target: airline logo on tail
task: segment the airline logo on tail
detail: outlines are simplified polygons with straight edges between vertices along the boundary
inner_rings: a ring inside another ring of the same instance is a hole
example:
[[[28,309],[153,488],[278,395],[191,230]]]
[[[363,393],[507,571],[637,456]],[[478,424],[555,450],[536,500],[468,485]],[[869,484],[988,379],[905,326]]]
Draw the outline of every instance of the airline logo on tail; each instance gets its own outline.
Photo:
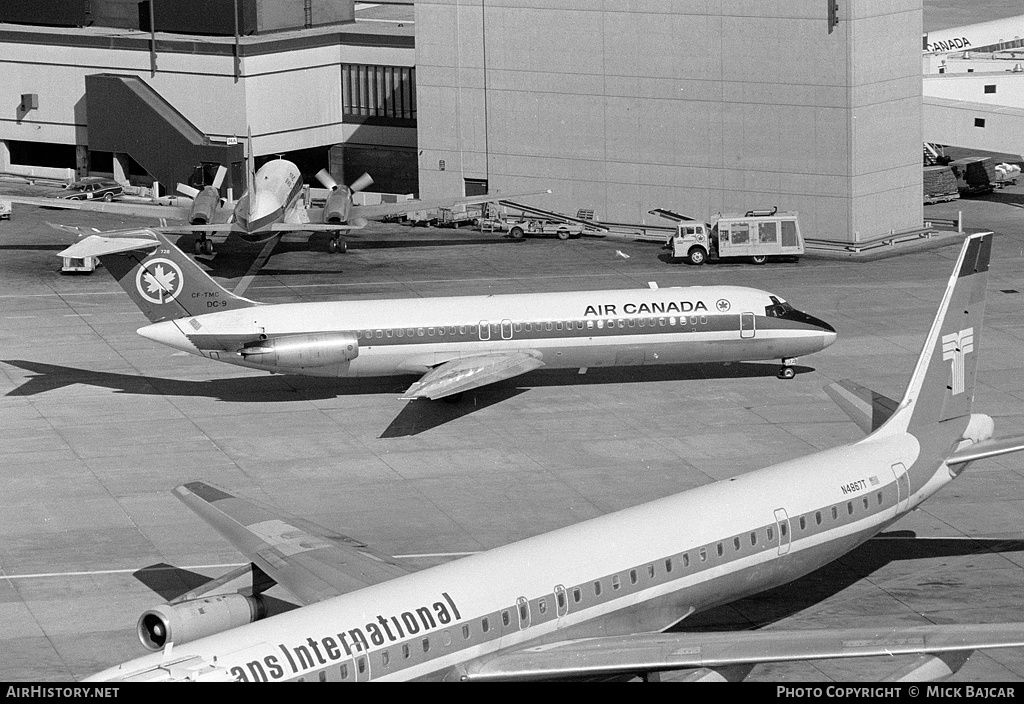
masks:
[[[145,300],[155,304],[165,304],[173,301],[181,290],[183,281],[182,271],[178,265],[170,259],[162,258],[155,258],[148,261],[138,269],[136,276],[136,286],[139,293]]]
[[[963,393],[965,389],[965,358],[967,354],[973,351],[973,341],[974,331],[973,327],[942,336],[943,361],[951,361],[952,382],[951,387],[952,395],[957,395]]]

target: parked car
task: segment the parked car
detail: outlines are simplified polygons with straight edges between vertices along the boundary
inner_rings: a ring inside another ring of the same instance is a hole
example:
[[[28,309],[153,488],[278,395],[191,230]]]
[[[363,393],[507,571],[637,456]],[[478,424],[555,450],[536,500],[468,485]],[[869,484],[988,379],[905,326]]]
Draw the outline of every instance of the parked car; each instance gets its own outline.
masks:
[[[108,202],[123,195],[123,187],[118,183],[112,180],[95,177],[88,177],[70,184],[66,187],[67,193],[58,197],[69,200],[103,200]]]

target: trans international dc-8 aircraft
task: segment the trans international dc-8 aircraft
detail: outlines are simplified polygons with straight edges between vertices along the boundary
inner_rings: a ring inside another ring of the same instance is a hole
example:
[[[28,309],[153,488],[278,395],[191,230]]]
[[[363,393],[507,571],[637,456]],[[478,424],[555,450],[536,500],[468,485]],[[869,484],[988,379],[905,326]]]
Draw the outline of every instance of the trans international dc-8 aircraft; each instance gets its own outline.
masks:
[[[779,376],[793,378],[795,357],[823,349],[836,339],[834,328],[766,292],[749,288],[726,286],[302,303],[263,305],[227,292],[159,232],[139,229],[108,236],[91,235],[60,253],[64,257],[98,256],[153,324],[138,330],[142,336],[192,354],[266,371],[332,377],[422,374],[401,398],[446,398],[541,367],[568,368],[779,359],[784,363]]]
[[[843,381],[833,389],[842,406],[870,434],[861,441],[718,482],[421,571],[356,541],[306,521],[279,514],[197,480],[174,489],[175,495],[226,538],[253,563],[141,615],[138,636],[153,653],[95,674],[90,681],[236,680],[241,681],[474,680],[603,677],[682,671],[688,680],[723,680],[743,676],[756,663],[909,654],[921,656],[889,677],[893,680],[923,680],[947,677],[974,649],[1024,646],[1024,623],[971,625],[881,626],[875,628],[673,634],[668,629],[694,613],[790,582],[838,558],[894,522],[960,475],[972,461],[1024,449],[1024,437],[993,439],[993,419],[972,411],[992,235],[986,232],[966,240],[902,401],[898,402]],[[275,582],[288,590],[303,607],[265,618],[263,591]]]

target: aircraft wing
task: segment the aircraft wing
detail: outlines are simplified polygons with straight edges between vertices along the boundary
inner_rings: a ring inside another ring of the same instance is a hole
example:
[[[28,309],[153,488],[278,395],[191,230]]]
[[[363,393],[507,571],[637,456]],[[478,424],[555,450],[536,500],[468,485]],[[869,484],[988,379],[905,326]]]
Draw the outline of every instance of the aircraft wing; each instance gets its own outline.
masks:
[[[415,211],[454,207],[460,205],[469,205],[541,195],[551,194],[550,190],[536,192],[518,193],[498,193],[475,196],[430,200],[412,200],[376,205],[354,205],[351,210],[352,215],[368,219],[378,219],[386,217]]]
[[[975,444],[953,453],[947,460],[947,464],[952,465],[964,463],[1024,450],[1024,435],[1004,438],[993,438]]]
[[[10,202],[50,208],[79,210],[146,217],[187,220],[190,211],[189,207],[128,202],[110,201],[68,200],[64,199],[20,196],[4,196],[0,198]]]
[[[565,678],[706,668],[710,670],[776,662],[880,656],[962,653],[980,649],[1024,646],[1024,623],[970,624],[789,631],[751,631],[704,633],[645,633],[557,642],[508,652],[469,664],[465,678],[472,680]],[[908,681],[928,675],[949,676],[951,667],[942,674],[943,663],[927,662],[911,671],[899,673]]]
[[[377,551],[358,541],[299,518],[280,513],[236,497],[207,483],[196,481],[178,487],[173,491],[178,498],[214,528],[252,562],[306,605],[385,581],[413,572],[415,568]]]
[[[520,375],[545,365],[537,353],[526,351],[505,353],[489,353],[454,359],[434,367],[419,380],[411,385],[400,398],[405,401],[418,398],[439,399]]]

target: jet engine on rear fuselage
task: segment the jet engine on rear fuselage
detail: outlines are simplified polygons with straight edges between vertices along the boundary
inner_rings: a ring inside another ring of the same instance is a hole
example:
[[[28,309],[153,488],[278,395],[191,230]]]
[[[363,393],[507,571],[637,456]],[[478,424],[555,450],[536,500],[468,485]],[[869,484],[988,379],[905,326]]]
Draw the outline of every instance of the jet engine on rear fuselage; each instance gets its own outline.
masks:
[[[338,365],[345,365],[358,356],[358,341],[355,335],[349,332],[325,332],[278,336],[261,336],[261,339],[248,343],[238,350],[238,354],[247,362],[279,368],[283,371],[294,371]]]
[[[180,644],[248,624],[266,617],[267,613],[266,605],[261,595],[249,596],[239,593],[232,593],[189,600],[174,604],[163,604],[143,613],[138,622],[137,630],[140,641],[150,651],[161,651],[168,642]]]

